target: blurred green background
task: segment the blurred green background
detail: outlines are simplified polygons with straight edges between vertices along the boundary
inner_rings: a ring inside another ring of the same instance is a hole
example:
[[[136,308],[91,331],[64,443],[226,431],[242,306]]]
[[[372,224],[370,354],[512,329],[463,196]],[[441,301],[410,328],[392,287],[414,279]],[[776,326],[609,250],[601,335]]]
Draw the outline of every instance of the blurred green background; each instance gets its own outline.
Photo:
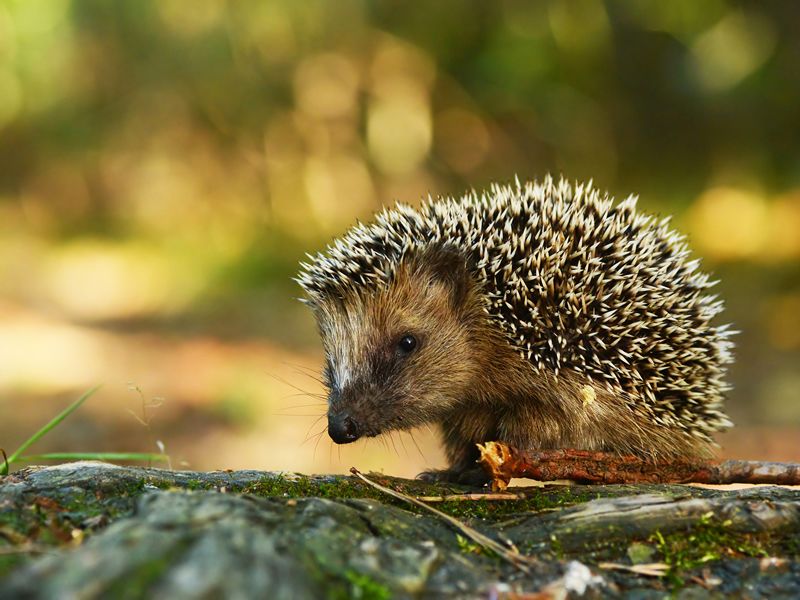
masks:
[[[294,298],[301,292],[291,280],[305,251],[317,251],[349,225],[396,199],[415,203],[424,195],[456,194],[497,181],[562,174],[571,179],[590,178],[619,197],[636,192],[645,210],[672,215],[707,269],[714,270],[739,336],[729,409],[738,428],[720,438],[727,456],[800,460],[800,35],[800,3],[746,3],[689,0],[433,2],[286,1],[248,2],[201,1],[1,0],[0,16],[0,446],[9,451],[86,388],[101,382],[104,388],[35,450],[155,450],[160,440],[176,466],[341,471],[352,465],[408,475],[443,462],[435,440],[427,430],[334,449],[325,433],[318,374],[321,353],[311,317]]]

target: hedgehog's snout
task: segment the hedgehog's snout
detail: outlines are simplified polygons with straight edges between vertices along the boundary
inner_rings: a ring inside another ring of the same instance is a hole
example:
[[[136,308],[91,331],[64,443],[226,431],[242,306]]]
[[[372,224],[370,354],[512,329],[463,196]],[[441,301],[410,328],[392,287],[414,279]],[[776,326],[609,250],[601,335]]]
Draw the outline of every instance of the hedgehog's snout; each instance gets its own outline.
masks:
[[[345,412],[328,414],[328,432],[331,439],[338,444],[344,444],[353,442],[360,438],[361,434],[358,422]]]

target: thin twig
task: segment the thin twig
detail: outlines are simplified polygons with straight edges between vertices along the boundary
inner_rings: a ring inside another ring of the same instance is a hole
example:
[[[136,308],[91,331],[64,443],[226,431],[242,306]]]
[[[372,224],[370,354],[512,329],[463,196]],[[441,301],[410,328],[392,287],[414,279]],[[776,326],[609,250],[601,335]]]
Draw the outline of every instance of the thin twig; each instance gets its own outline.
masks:
[[[357,468],[351,467],[350,472],[369,485],[382,492],[400,500],[413,504],[434,514],[448,523],[476,543],[496,554],[523,572],[530,573],[529,566],[539,564],[536,559],[521,554],[515,549],[511,551],[494,540],[461,522],[457,519],[428,505],[417,499],[374,482],[367,478]]]
[[[602,562],[598,564],[599,568],[607,570],[617,570],[631,572],[637,574],[653,577],[663,577],[668,573],[670,568],[668,564],[664,563],[649,563],[633,565],[629,565],[607,562]]]
[[[51,547],[33,544],[25,544],[25,545],[5,547],[0,547],[0,556],[6,555],[25,554],[34,554],[55,553],[56,549]]]
[[[416,496],[415,498],[423,502],[431,503],[435,503],[457,501],[479,501],[483,500],[490,501],[519,500],[525,499],[524,495],[513,494],[509,493],[466,493],[464,494],[455,494],[440,496]]]

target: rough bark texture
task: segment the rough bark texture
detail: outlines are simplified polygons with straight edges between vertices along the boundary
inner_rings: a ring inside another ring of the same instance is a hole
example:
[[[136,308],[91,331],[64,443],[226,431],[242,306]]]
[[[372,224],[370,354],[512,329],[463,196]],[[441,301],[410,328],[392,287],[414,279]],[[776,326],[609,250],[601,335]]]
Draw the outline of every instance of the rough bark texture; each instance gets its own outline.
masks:
[[[603,484],[632,483],[686,483],[727,484],[738,483],[784,485],[800,485],[800,463],[786,463],[736,460],[718,461],[691,460],[647,461],[635,456],[626,456],[603,452],[572,449],[548,450],[542,451],[518,449],[499,442],[488,442],[478,445],[481,454],[480,461],[484,470],[493,480],[493,488],[503,490],[512,478],[528,478],[543,481],[569,480],[582,483]]]
[[[394,500],[350,477],[319,476],[309,477],[250,471],[200,473],[117,467],[100,463],[76,463],[55,467],[26,469],[0,480],[0,598],[106,598],[113,597],[214,598],[381,598],[398,597],[518,598],[539,592],[548,597],[614,597],[661,598],[667,593],[692,596],[800,597],[800,489],[761,487],[732,491],[672,485],[622,485],[525,488],[521,500],[469,500],[435,503],[437,507],[494,539],[539,560],[526,574],[464,538],[439,518]],[[439,496],[467,491],[457,486],[434,485],[373,475],[374,480],[410,495]],[[645,576],[626,569],[665,573],[662,577]]]

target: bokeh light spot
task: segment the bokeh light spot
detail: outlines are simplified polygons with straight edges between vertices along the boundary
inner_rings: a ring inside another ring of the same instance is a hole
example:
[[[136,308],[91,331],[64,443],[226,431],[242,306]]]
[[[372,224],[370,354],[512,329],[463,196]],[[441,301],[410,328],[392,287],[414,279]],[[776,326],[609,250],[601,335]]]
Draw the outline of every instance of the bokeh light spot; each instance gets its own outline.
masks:
[[[313,57],[302,62],[297,69],[294,80],[295,95],[300,108],[308,114],[318,117],[329,118],[349,115],[355,110],[359,79],[358,71],[344,55],[330,53]]]
[[[196,0],[192,2],[190,7],[180,0],[159,0],[155,5],[164,24],[173,31],[182,35],[197,35],[205,32],[220,23],[225,7],[225,3],[218,0]]]
[[[578,0],[574,2],[553,2],[549,4],[548,14],[551,31],[556,43],[564,49],[583,53],[596,52],[607,47],[610,39],[610,30],[607,13],[603,4],[600,0]]]
[[[381,170],[386,173],[399,174],[410,172],[427,156],[432,140],[432,124],[429,105],[422,91],[416,86],[399,83],[393,87],[393,93],[373,100],[370,104],[367,123],[367,138],[370,155]]]
[[[777,43],[773,27],[767,20],[754,14],[745,14],[741,12],[732,12],[699,37],[692,47],[691,58],[698,82],[707,89],[713,91],[723,91],[733,87],[761,67],[771,55]]]
[[[312,157],[306,161],[305,174],[305,186],[314,215],[325,231],[332,232],[340,231],[359,216],[365,217],[375,208],[374,191],[370,174],[362,161],[354,157],[336,156],[328,159]]]
[[[705,192],[691,209],[689,217],[693,243],[698,251],[710,257],[720,260],[752,258],[761,251],[764,243],[768,216],[767,204],[761,196],[737,188],[723,187],[715,187]]]
[[[51,257],[45,278],[46,294],[53,303],[73,317],[83,320],[95,320],[122,319],[168,311],[182,305],[191,298],[197,286],[192,284],[188,270],[183,270],[183,276],[177,277],[170,259],[156,249],[140,243],[110,243],[85,239],[63,247]]]
[[[18,312],[0,305],[0,389],[18,388],[50,393],[72,387],[81,386],[102,376],[103,366],[103,349],[97,338],[79,327],[42,318],[32,314]]]

